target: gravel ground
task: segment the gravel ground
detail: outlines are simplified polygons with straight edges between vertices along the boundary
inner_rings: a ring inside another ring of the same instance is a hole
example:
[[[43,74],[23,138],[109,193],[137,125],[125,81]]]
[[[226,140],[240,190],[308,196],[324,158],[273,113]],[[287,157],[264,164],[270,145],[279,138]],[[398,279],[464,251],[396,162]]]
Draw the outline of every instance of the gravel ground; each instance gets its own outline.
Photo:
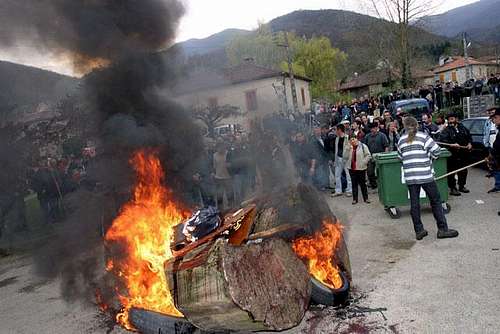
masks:
[[[448,217],[450,226],[459,230],[462,235],[456,240],[437,240],[435,225],[430,211],[426,210],[423,216],[424,223],[431,234],[421,242],[415,242],[408,210],[403,210],[403,217],[399,220],[391,220],[376,199],[375,193],[371,195],[372,205],[359,204],[354,211],[349,198],[329,199],[332,209],[345,225],[354,279],[354,301],[348,309],[318,308],[312,309],[299,327],[286,332],[290,334],[344,333],[500,333],[500,301],[500,218],[496,215],[500,206],[500,195],[487,195],[485,191],[491,187],[482,170],[472,170],[470,178],[471,194],[449,200],[453,210]],[[42,280],[35,275],[30,256],[18,254],[0,259],[0,334],[23,333],[88,333],[126,333],[120,328],[109,329],[95,307],[76,303],[68,304],[61,298],[59,280],[50,281]]]

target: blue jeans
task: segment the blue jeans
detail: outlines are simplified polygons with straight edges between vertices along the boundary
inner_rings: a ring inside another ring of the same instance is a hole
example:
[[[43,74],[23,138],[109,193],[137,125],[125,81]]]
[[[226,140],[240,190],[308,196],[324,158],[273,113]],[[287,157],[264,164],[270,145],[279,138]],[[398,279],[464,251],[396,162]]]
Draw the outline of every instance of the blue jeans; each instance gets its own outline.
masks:
[[[337,156],[334,163],[335,165],[335,179],[336,183],[335,190],[336,193],[342,193],[342,174],[345,170],[346,173],[347,183],[346,193],[351,193],[352,192],[352,188],[351,179],[349,174],[346,168],[345,163],[346,161],[342,158]]]
[[[495,180],[495,189],[496,189],[500,190],[500,171],[493,171],[493,175]]]

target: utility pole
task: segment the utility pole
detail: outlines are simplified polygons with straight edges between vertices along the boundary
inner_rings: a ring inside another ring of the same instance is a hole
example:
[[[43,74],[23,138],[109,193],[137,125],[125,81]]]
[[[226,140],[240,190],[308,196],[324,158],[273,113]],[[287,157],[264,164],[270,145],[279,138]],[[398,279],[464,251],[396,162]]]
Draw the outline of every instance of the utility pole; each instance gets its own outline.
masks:
[[[288,35],[288,34],[285,30],[284,35],[284,44],[278,44],[279,47],[284,47],[286,51],[287,57],[288,68],[290,79],[291,86],[292,98],[294,113],[295,116],[299,115],[298,100],[297,95],[294,75],[292,63],[292,58],[290,50]]]
[[[282,80],[283,88],[283,94],[284,98],[285,110],[287,115],[289,114],[288,109],[288,103],[287,92],[286,79],[286,75],[283,75],[283,82]]]
[[[496,68],[497,74],[499,71],[499,61],[498,46],[496,46],[495,49],[495,54]]]
[[[467,81],[472,78],[469,62],[468,49],[469,46],[467,42],[467,36],[465,32],[464,31],[463,36],[464,55],[466,70],[466,79]]]

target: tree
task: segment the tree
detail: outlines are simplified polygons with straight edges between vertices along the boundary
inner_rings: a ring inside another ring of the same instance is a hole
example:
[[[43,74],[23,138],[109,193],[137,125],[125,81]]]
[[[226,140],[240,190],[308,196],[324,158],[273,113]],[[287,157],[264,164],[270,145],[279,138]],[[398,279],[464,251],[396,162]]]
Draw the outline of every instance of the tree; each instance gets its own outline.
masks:
[[[311,94],[313,98],[331,98],[334,94],[337,78],[337,74],[347,59],[347,55],[338,49],[332,47],[330,40],[325,37],[314,37],[308,40],[294,37],[291,42],[291,46],[293,54],[293,66],[295,74],[305,76],[313,80],[311,86]]]
[[[398,65],[401,76],[401,83],[404,88],[408,88],[411,84],[412,80],[411,63],[411,53],[412,44],[410,38],[410,31],[412,23],[421,17],[429,13],[436,8],[436,3],[432,0],[369,0],[371,3],[377,15],[381,18],[387,19],[396,24],[393,33],[396,38],[395,48],[397,51]]]
[[[333,96],[338,72],[347,59],[347,55],[338,49],[332,47],[330,40],[326,37],[314,37],[310,39],[299,38],[293,34],[288,34],[288,43],[292,58],[292,65],[295,74],[310,77],[313,81],[311,87],[311,94],[313,98],[330,98]],[[226,50],[231,65],[238,65],[244,62],[245,59],[252,58],[255,64],[283,71],[288,73],[288,65],[286,61],[287,57],[284,34],[280,33],[272,33],[267,25],[260,25],[253,35],[247,35],[235,38],[229,45]]]
[[[233,106],[227,105],[222,106],[209,106],[193,107],[192,114],[195,119],[199,120],[206,126],[208,133],[208,137],[215,138],[215,128],[220,125],[221,121],[230,117],[240,116],[241,114],[239,108]]]

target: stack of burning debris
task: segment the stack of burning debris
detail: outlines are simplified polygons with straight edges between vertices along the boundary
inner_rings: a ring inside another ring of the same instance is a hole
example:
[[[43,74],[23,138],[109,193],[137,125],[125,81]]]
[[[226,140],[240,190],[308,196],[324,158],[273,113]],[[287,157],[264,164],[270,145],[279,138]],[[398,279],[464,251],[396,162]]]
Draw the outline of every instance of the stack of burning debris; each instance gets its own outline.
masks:
[[[132,201],[126,204],[106,235],[106,245],[111,255],[117,246],[127,255],[120,258],[110,257],[107,262],[107,271],[123,283],[124,290],[118,292],[123,309],[116,318],[127,329],[137,329],[144,333],[170,332],[188,333],[197,328],[208,332],[282,330],[298,326],[311,302],[330,305],[341,302],[347,297],[351,277],[348,254],[342,235],[342,228],[330,211],[324,199],[312,187],[300,184],[247,202],[244,207],[220,215],[215,208],[204,209],[189,219],[190,213],[180,208],[168,197],[172,194],[162,186],[163,174],[160,163],[154,153],[140,150],[132,161],[139,177]]]

